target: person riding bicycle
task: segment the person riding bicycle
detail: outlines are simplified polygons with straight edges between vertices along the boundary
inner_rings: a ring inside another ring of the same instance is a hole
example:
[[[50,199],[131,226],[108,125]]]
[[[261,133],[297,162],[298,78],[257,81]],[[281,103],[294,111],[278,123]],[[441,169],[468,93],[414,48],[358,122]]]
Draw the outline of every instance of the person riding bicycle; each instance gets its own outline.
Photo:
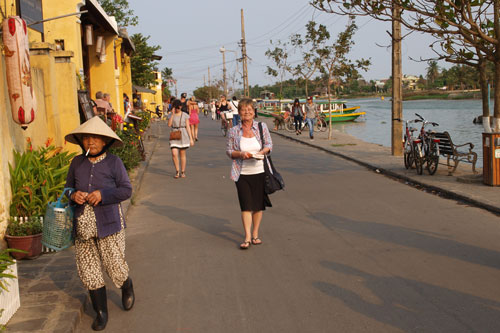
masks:
[[[229,106],[229,104],[224,95],[220,95],[220,104],[219,109],[221,114],[221,118],[222,120],[221,125],[224,126],[224,122],[227,121],[230,129],[232,126],[232,121],[233,115],[232,111]]]

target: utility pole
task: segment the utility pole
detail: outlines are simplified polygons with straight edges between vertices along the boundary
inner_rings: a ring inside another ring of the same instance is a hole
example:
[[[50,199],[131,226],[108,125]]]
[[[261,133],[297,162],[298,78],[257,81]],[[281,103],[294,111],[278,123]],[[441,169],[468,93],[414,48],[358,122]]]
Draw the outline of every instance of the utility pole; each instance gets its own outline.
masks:
[[[393,17],[401,17],[401,7],[393,2],[392,13],[393,18],[392,21],[392,118],[391,125],[392,123],[391,140],[391,151],[393,156],[402,156],[403,150],[402,140],[403,126],[402,99],[402,74],[401,51],[401,23]]]
[[[242,36],[241,43],[242,51],[243,73],[243,77],[244,95],[245,97],[249,97],[249,93],[248,72],[247,63],[246,42],[245,38],[244,17],[244,13],[242,8],[241,10],[241,30]]]
[[[210,76],[210,67],[208,67],[208,80],[209,96],[209,101],[213,100],[212,99],[211,81]]]
[[[223,60],[223,80],[224,90],[224,94],[226,97],[227,98],[228,91],[227,90],[226,73],[226,69],[225,54],[226,50],[223,45],[220,49],[221,54],[222,52]]]

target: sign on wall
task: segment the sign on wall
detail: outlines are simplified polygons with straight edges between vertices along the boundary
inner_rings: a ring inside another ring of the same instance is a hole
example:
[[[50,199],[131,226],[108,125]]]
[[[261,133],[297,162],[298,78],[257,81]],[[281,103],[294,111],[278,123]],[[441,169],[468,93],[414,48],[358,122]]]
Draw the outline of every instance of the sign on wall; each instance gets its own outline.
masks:
[[[28,25],[34,22],[43,20],[42,4],[42,0],[17,0],[18,14],[25,20]],[[35,25],[30,26],[30,28],[39,32],[42,33],[44,32],[43,27],[43,22]]]

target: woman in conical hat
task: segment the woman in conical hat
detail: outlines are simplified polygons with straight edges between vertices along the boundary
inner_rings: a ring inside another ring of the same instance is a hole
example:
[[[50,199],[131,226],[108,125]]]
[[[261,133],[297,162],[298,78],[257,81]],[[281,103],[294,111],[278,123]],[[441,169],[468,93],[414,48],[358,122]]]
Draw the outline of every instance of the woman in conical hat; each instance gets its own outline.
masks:
[[[108,319],[106,289],[101,268],[102,265],[115,285],[122,290],[122,303],[125,310],[131,310],[135,299],[128,266],[125,260],[125,222],[120,203],[130,197],[132,193],[132,187],[125,168],[120,158],[107,152],[108,148],[122,145],[122,140],[98,117],[93,117],[64,137],[67,141],[81,146],[83,150],[82,154],[74,158],[70,166],[67,177],[66,187],[75,189],[68,194],[72,202],[76,205],[74,225],[76,262],[80,278],[89,292],[93,307],[97,315],[91,327],[95,330],[104,330]]]

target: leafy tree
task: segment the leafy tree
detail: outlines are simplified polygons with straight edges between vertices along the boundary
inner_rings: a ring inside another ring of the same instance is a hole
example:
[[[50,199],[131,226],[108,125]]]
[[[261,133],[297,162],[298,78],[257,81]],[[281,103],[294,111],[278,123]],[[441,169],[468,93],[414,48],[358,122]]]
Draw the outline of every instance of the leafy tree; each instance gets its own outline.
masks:
[[[280,85],[280,91],[279,95],[281,99],[283,96],[283,81],[286,73],[292,71],[288,61],[289,54],[288,50],[289,44],[288,42],[281,42],[279,39],[275,44],[270,40],[271,45],[275,45],[275,48],[273,50],[269,49],[264,54],[275,63],[276,69],[269,66],[267,66],[266,73],[271,76],[278,77],[279,75]]]
[[[148,45],[148,40],[151,36],[144,36],[140,33],[137,33],[131,36],[131,39],[135,45],[136,49],[134,54],[132,55],[131,60],[132,80],[133,84],[145,87],[149,87],[156,84],[155,80],[156,80],[155,70],[159,64],[152,59],[153,54],[161,48],[160,46],[152,46]]]
[[[331,118],[331,85],[335,83],[338,89],[342,79],[357,75],[357,69],[367,70],[370,64],[370,60],[363,59],[357,60],[353,63],[347,56],[350,52],[352,47],[354,44],[353,37],[357,27],[354,21],[353,17],[352,17],[347,25],[345,30],[339,33],[336,40],[332,44],[323,46],[322,48],[317,50],[318,55],[321,60],[322,65],[321,70],[327,80],[327,92],[329,103],[329,114]],[[331,139],[332,133],[332,123],[330,120],[329,125],[329,134],[328,138]]]
[[[325,42],[330,38],[330,34],[325,26],[321,24],[317,26],[315,21],[309,21],[306,25],[306,33],[304,37],[299,34],[292,35],[290,38],[290,44],[294,47],[296,51],[300,52],[301,62],[291,69],[292,74],[301,78],[305,81],[305,95],[309,97],[308,90],[308,81],[321,66],[321,58],[318,56],[317,51],[321,46]]]
[[[495,131],[500,131],[500,1],[483,0],[467,1],[445,0],[434,1],[422,0],[382,0],[366,1],[352,0],[348,1],[332,0],[313,0],[314,5],[331,12],[338,10],[348,13],[355,12],[364,15],[368,15],[380,20],[390,21],[396,20],[411,31],[417,31],[433,35],[439,40],[436,51],[440,57],[446,61],[474,66],[479,72],[483,103],[483,117],[489,117],[486,73],[487,61],[492,61],[495,65],[494,83],[495,88],[494,97],[495,101],[494,112],[494,119]],[[406,15],[395,17],[391,11],[392,6],[400,6]],[[485,130],[489,131],[489,121],[484,121]],[[337,6],[334,11],[332,5]]]
[[[429,87],[435,87],[435,82],[439,74],[439,67],[437,61],[433,60],[432,60],[428,62],[427,72],[426,77],[428,81]]]
[[[200,87],[193,91],[193,95],[198,99],[208,102],[210,100],[210,96],[214,97],[219,96],[223,94],[223,90],[220,89],[214,86],[202,86],[204,87]]]
[[[125,27],[130,26],[136,26],[138,23],[138,17],[134,15],[134,11],[129,8],[128,0],[98,0],[99,3],[105,11],[109,16],[114,16],[119,26]]]

